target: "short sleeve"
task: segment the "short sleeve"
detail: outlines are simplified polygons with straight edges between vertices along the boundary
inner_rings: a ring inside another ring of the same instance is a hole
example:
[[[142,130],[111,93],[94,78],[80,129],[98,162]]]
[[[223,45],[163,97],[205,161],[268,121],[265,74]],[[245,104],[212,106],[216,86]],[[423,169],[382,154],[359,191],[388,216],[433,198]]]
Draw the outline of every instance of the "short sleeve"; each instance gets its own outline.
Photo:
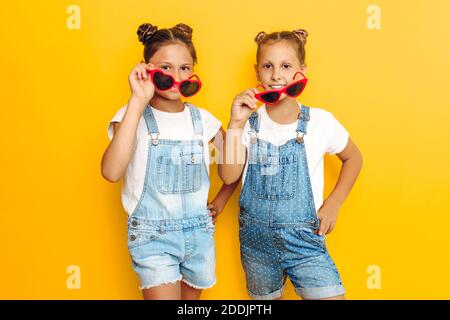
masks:
[[[113,127],[113,123],[116,122],[121,122],[125,114],[127,107],[127,105],[126,105],[119,109],[115,115],[110,121],[108,125],[107,132],[109,139],[112,140],[114,132]]]
[[[334,154],[339,153],[344,150],[347,144],[349,136],[348,132],[342,124],[334,117],[332,113],[327,112],[327,130],[328,136],[326,140],[325,152],[330,154]]]
[[[222,126],[222,124],[220,120],[219,120],[208,111],[203,109],[200,109],[202,120],[204,137],[205,141],[211,141],[215,136]]]
[[[250,138],[248,133],[250,129],[250,125],[248,119],[245,124],[243,129],[242,130],[242,144],[248,148],[249,146]]]

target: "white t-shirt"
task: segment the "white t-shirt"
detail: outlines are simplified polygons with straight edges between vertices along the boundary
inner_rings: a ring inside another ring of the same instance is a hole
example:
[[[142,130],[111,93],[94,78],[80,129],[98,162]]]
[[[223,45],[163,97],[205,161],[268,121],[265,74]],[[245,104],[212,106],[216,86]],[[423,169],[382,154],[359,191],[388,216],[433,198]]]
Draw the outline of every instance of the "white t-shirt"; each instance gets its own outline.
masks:
[[[149,139],[148,130],[144,115],[142,115],[139,122],[136,133],[136,141],[133,154],[127,169],[122,186],[122,203],[125,210],[130,216],[133,213],[143,191],[148,151]],[[159,139],[182,140],[187,140],[196,139],[191,114],[189,108],[185,107],[183,111],[175,113],[161,111],[151,107],[160,132]],[[210,154],[208,144],[221,128],[221,122],[205,109],[198,108],[201,116],[201,120],[203,128],[203,140],[205,160],[206,167],[209,175]],[[107,133],[110,140],[113,138],[113,122],[121,122],[126,112],[127,104],[119,109],[108,125]]]
[[[319,108],[310,108],[310,119],[307,123],[306,129],[307,133],[304,137],[305,146],[312,189],[316,211],[319,210],[323,202],[324,176],[324,164],[323,157],[325,153],[334,154],[339,153],[346,147],[349,136],[348,132],[331,113]],[[297,121],[290,124],[280,124],[273,121],[267,113],[265,104],[257,110],[260,124],[258,135],[259,139],[265,140],[275,145],[280,145],[284,144],[291,139],[296,138]],[[242,135],[242,141],[248,150],[250,139],[248,132],[251,128],[248,120],[244,127]],[[244,183],[248,164],[248,156],[245,164],[242,181],[242,187]],[[299,103],[299,109],[302,104]]]

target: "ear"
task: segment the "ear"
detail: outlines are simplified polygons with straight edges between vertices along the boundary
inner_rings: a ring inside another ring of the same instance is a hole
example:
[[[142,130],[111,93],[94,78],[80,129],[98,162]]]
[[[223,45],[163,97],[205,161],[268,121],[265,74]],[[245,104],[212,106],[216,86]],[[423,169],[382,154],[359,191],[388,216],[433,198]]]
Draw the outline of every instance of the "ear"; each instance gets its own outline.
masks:
[[[308,65],[304,64],[300,67],[300,71],[304,74],[306,75],[307,70],[307,66]]]
[[[256,64],[254,64],[254,66],[256,77],[258,82],[262,82],[260,80],[258,69],[258,65]]]

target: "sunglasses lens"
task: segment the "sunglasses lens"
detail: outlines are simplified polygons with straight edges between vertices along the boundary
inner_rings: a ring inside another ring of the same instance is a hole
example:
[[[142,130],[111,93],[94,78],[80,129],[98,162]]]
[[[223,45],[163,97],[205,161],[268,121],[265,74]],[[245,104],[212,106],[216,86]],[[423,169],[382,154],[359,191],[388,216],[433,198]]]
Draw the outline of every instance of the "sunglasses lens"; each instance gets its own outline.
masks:
[[[296,97],[302,90],[304,86],[304,84],[300,82],[300,83],[295,84],[291,86],[286,89],[286,94],[291,97]]]
[[[200,87],[200,85],[198,82],[190,81],[183,81],[180,86],[180,90],[183,95],[187,97],[191,96],[195,94],[199,91]]]
[[[278,100],[280,95],[278,92],[271,92],[264,94],[259,97],[266,102],[271,103],[272,103]]]
[[[153,77],[153,81],[156,87],[161,90],[166,90],[172,87],[173,83],[173,79],[172,77],[159,72],[156,72]]]

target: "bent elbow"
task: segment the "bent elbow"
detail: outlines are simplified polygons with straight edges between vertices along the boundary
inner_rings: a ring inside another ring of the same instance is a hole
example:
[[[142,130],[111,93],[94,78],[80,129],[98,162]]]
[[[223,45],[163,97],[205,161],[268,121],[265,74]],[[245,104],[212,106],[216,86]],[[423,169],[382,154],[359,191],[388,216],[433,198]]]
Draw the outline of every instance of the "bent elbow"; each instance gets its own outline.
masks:
[[[115,183],[121,180],[121,176],[112,172],[109,171],[111,170],[106,170],[102,165],[101,173],[102,177],[106,180],[112,183]]]
[[[363,162],[363,157],[361,152],[358,150],[358,154],[360,166],[360,170],[362,169],[364,161]]]
[[[236,182],[239,178],[239,177],[237,178],[226,176],[222,177],[221,178],[224,184],[229,185],[230,185]]]
[[[237,179],[231,179],[234,177],[230,177],[230,175],[225,173],[222,165],[219,165],[218,170],[218,174],[223,183],[227,185],[234,183]]]

